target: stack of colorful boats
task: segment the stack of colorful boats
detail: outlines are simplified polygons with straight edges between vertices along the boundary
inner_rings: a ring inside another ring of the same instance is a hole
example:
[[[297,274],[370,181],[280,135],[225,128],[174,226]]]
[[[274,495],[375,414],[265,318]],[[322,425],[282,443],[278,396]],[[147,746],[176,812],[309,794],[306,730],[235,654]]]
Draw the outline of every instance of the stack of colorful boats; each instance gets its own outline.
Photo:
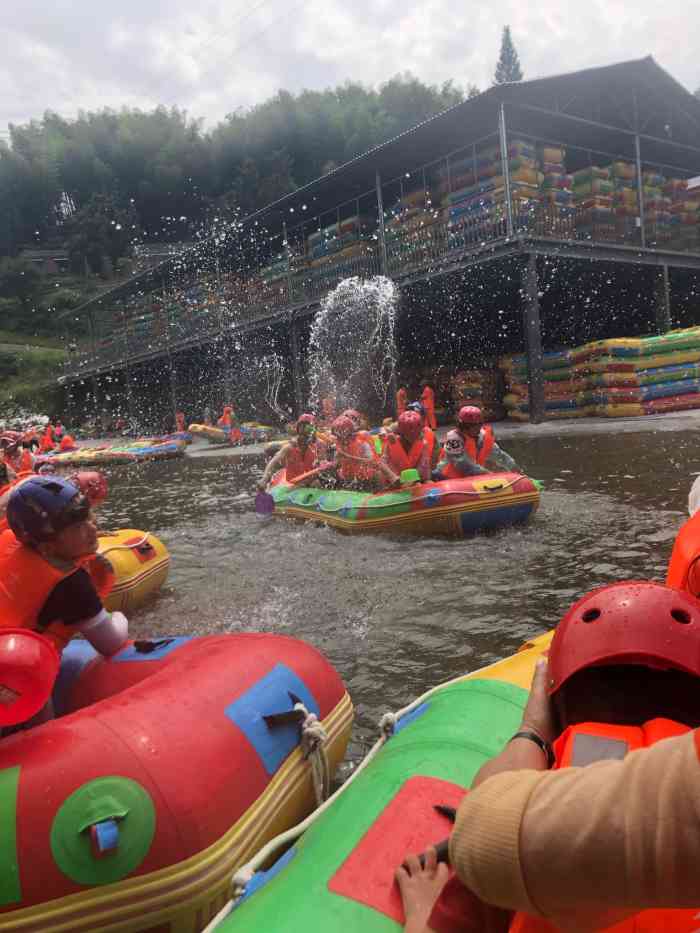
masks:
[[[462,537],[475,532],[526,522],[539,506],[539,492],[535,483],[524,475],[512,473],[496,473],[435,482],[418,482],[385,492],[373,493],[294,486],[286,482],[283,470],[274,479],[270,491],[275,503],[274,514],[328,525],[348,533],[401,533],[434,536]]]
[[[545,409],[547,418],[580,417],[591,415],[614,417],[629,417],[700,408],[700,327],[691,327],[656,336],[640,338],[619,338],[596,341],[568,350],[544,354]],[[504,400],[510,419],[529,420],[527,359],[521,355],[504,357],[500,362],[509,389]]]

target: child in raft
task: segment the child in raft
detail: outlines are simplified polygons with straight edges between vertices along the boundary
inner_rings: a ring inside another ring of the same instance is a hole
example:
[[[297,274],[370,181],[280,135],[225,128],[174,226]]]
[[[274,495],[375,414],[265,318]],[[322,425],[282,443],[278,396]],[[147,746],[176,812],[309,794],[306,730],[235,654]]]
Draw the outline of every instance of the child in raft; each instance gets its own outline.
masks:
[[[396,872],[406,917],[404,933],[592,933],[609,929],[619,933],[697,930],[700,896],[696,867],[700,858],[700,813],[696,802],[700,765],[700,604],[687,594],[652,582],[617,583],[595,590],[573,605],[557,627],[547,660],[538,663],[520,727],[501,753],[481,767],[457,812],[449,846],[449,861],[457,875],[452,877],[431,846],[422,865],[414,854]]]

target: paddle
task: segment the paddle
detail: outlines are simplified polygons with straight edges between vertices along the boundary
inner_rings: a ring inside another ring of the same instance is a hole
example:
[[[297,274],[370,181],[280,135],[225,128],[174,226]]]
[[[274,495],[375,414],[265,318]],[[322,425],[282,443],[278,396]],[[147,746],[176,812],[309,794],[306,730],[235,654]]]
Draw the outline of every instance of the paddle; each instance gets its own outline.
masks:
[[[255,505],[256,514],[263,516],[268,516],[273,513],[275,505],[274,498],[268,492],[260,491],[256,494]],[[304,481],[314,477],[334,466],[333,462],[324,461],[320,466],[304,473],[289,481],[288,485],[296,486],[300,484]]]

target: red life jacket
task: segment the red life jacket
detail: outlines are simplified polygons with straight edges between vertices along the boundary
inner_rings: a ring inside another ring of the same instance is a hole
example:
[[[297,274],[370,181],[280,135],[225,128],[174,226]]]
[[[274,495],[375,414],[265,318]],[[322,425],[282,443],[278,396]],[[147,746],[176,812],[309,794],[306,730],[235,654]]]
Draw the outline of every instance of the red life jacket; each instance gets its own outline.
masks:
[[[3,584],[0,588],[0,628],[28,628],[36,630],[38,617],[48,597],[57,584],[84,566],[90,574],[100,595],[104,596],[111,588],[114,578],[109,572],[104,562],[92,557],[78,563],[61,566],[48,561],[32,548],[21,543],[9,529],[0,533],[0,579]],[[75,634],[74,628],[56,622],[40,632],[50,638],[60,652]]]
[[[636,749],[648,747],[663,739],[678,736],[690,731],[689,727],[668,719],[653,719],[641,727],[617,726],[598,723],[585,723],[567,729],[554,744],[556,762],[554,767],[585,766],[599,760],[624,758],[627,753]],[[611,926],[602,915],[600,930],[606,933],[692,933],[698,929],[698,908],[686,909],[653,909],[641,911],[626,919]],[[516,912],[509,928],[510,933],[559,933],[563,928],[556,927],[545,919],[534,917],[523,912]]]
[[[448,460],[441,463],[439,470],[440,476],[442,480],[463,478],[464,474],[460,472],[455,464]]]
[[[185,416],[183,412],[176,412],[176,426],[178,432],[185,432],[186,430]]]
[[[687,520],[679,531],[675,541],[668,568],[666,582],[667,586],[686,591],[696,597],[700,597],[700,511]]]
[[[286,480],[290,481],[308,472],[314,468],[317,457],[317,452],[316,445],[312,443],[307,445],[303,453],[298,443],[294,442],[289,444],[286,457]]]
[[[462,435],[464,440],[466,453],[473,461],[484,467],[493,449],[495,442],[493,431],[490,425],[482,425],[479,441],[481,442],[479,447],[474,439],[465,434]]]
[[[359,460],[370,460],[370,462],[358,462],[358,459],[348,459],[341,456],[338,457],[338,476],[345,481],[359,480],[364,481],[371,479],[377,474],[378,470],[376,463],[377,458],[373,446],[363,439],[355,435],[346,443],[336,442],[337,451],[348,454],[351,458],[359,458]],[[371,455],[368,459],[368,449]]]
[[[424,436],[419,436],[417,440],[413,442],[409,451],[406,451],[400,437],[392,434],[388,436],[385,449],[386,458],[393,471],[399,474],[404,470],[417,468],[422,480],[427,481],[430,477],[430,469],[431,463],[428,444]]]

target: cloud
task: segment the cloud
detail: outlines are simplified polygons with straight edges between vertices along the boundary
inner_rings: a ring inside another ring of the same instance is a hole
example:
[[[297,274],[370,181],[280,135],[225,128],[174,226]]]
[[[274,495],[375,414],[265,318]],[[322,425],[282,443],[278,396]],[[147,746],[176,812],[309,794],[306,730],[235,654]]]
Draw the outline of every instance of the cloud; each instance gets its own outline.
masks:
[[[96,0],[5,0],[3,46],[0,50],[0,129],[10,122],[21,123],[50,109],[70,118],[79,111],[100,108],[178,106],[212,126],[230,111],[260,102],[278,89],[322,88],[352,79],[376,84],[408,69],[425,81],[439,83],[446,80],[488,86],[494,70],[502,26],[509,22],[527,79],[650,54],[691,90],[700,84],[700,66],[694,53],[700,45],[700,11],[695,0],[637,0],[636,4],[590,0],[584,10],[557,0],[541,0],[536,6],[516,0],[493,0],[487,5],[466,0],[405,0],[401,6],[387,0],[208,0],[122,0],[118,5]]]

